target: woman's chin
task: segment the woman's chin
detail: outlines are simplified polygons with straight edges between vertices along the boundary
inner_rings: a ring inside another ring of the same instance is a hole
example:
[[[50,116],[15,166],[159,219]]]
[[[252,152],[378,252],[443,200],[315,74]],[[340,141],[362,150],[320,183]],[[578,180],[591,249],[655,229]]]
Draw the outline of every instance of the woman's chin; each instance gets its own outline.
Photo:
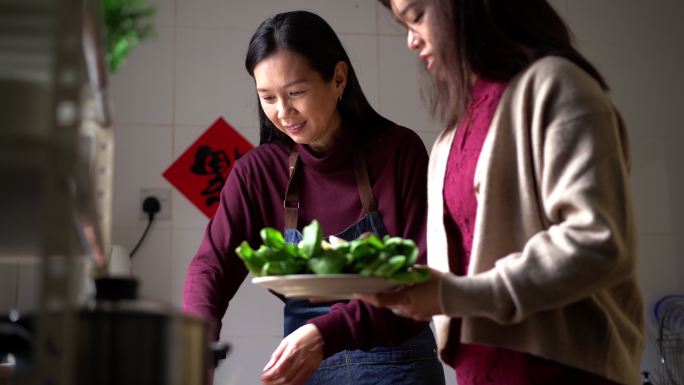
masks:
[[[290,136],[292,135],[288,136],[297,144],[302,145],[308,145],[309,143],[309,141],[299,136]]]

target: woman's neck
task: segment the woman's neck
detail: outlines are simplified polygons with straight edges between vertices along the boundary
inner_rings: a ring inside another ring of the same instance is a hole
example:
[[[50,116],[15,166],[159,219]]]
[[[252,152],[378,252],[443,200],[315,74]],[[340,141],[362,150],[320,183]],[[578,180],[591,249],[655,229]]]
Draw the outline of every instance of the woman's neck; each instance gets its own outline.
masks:
[[[341,127],[341,120],[338,114],[331,122],[331,128],[327,136],[323,138],[316,143],[311,143],[307,145],[311,150],[314,153],[318,156],[324,156],[330,149],[339,138],[341,135],[342,130]]]

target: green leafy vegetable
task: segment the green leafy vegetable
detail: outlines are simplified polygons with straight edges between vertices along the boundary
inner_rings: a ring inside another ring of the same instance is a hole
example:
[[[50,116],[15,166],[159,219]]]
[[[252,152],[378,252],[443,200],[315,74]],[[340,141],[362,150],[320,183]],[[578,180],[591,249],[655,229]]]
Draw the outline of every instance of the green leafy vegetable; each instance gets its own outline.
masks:
[[[263,243],[256,251],[245,241],[236,249],[236,253],[244,262],[249,271],[256,276],[262,276],[296,274],[358,274],[369,277],[382,277],[401,284],[421,283],[429,278],[429,269],[414,267],[420,250],[412,240],[388,236],[381,238],[370,232],[348,242],[331,236],[330,242],[323,240],[323,231],[316,219],[303,229],[303,238],[299,245],[286,243],[281,232],[272,228],[265,228],[259,233]]]
[[[265,228],[261,230],[260,235],[263,240],[265,245],[274,249],[283,249],[285,244],[284,236],[278,231],[272,228]]]
[[[321,248],[322,230],[319,224],[316,220],[313,220],[310,225],[306,226],[303,230],[303,236],[301,248],[303,253],[303,256],[308,259],[318,254]]]
[[[325,250],[309,260],[308,266],[313,273],[322,275],[327,274],[340,274],[348,264],[348,260],[346,254],[333,249],[331,250]]]

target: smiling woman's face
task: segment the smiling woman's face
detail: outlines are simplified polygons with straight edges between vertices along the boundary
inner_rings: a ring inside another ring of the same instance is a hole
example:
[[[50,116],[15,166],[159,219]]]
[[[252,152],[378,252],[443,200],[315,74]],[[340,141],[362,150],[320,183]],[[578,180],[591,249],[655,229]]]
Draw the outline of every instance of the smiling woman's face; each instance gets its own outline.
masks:
[[[254,77],[261,106],[269,120],[296,143],[308,145],[316,152],[323,153],[330,147],[340,127],[341,119],[337,106],[337,102],[346,85],[347,65],[343,62],[338,63],[332,80],[326,83],[317,71],[313,70],[303,56],[287,50],[280,50],[260,61],[254,68]]]
[[[428,70],[435,74],[435,42],[433,28],[434,7],[426,0],[391,0],[391,8],[395,17],[407,30],[407,45],[409,49],[418,51],[418,55],[425,65]]]

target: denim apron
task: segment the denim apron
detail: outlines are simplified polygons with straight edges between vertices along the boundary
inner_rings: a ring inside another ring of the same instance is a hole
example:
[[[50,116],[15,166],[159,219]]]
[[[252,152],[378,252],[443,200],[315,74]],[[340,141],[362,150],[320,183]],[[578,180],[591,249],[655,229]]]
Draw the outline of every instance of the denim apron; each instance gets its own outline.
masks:
[[[368,351],[354,350],[341,351],[325,359],[305,385],[445,385],[442,366],[437,357],[435,340],[430,328],[426,327],[418,335],[396,347],[376,347]],[[357,185],[364,211],[364,217],[335,236],[347,240],[353,240],[363,233],[372,232],[382,237],[388,233],[376,208],[376,204],[368,176],[366,164],[360,154],[354,154],[354,168]],[[295,244],[302,240],[302,234],[297,228],[299,201],[297,174],[298,154],[296,150],[291,153],[289,161],[290,176],[284,200],[285,216],[285,228],[284,233],[286,242]],[[328,313],[332,303],[313,303],[304,299],[285,299],[284,316],[284,334],[288,335],[312,318]]]

